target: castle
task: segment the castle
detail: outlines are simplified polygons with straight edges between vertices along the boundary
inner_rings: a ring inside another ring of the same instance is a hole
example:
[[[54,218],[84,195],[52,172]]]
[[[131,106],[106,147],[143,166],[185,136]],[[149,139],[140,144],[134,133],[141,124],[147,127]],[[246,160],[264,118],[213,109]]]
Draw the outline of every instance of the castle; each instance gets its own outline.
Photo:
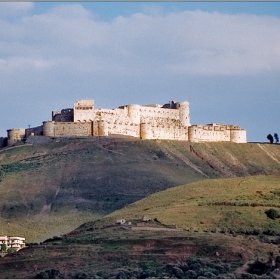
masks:
[[[73,104],[73,108],[63,109],[60,111],[52,111],[52,121],[43,121],[43,125],[26,129],[20,128],[15,128],[7,130],[8,135],[8,144],[25,139],[33,135],[40,135],[50,137],[73,137],[77,136],[81,137],[94,136],[123,135],[131,136],[143,139],[156,139],[177,140],[195,142],[218,142],[223,141],[239,143],[246,143],[246,130],[242,129],[236,125],[211,124],[201,125],[190,125],[190,114],[188,102],[176,102],[172,101],[163,105],[138,105],[134,104],[126,105],[113,109],[94,109],[94,100],[80,100]]]

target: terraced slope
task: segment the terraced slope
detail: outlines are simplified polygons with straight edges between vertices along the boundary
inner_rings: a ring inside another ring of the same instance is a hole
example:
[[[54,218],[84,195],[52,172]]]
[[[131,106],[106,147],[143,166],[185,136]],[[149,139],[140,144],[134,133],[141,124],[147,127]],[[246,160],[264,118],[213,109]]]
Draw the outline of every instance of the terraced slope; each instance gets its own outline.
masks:
[[[140,140],[134,138],[96,137],[81,139],[48,139],[49,143],[36,144],[38,139],[30,138],[25,145],[0,150],[0,208],[1,214],[0,221],[4,234],[25,236],[28,242],[40,241],[53,236],[67,233],[85,222],[94,220],[152,194],[175,186],[211,178],[235,177],[259,174],[273,174],[279,172],[280,162],[280,145],[258,144],[208,143],[192,144],[187,142],[169,141]]]

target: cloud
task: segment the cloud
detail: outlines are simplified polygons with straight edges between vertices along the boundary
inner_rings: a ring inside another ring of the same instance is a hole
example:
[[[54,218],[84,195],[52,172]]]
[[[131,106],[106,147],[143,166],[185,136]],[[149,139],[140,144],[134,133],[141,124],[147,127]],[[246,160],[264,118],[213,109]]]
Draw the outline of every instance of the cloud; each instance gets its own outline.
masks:
[[[7,16],[23,14],[33,9],[34,5],[34,3],[30,2],[1,2],[0,9],[0,16]]]
[[[229,97],[224,93],[230,88],[232,97],[242,98],[241,86],[234,92],[235,84],[245,85],[250,81],[250,88],[246,89],[248,94],[247,102],[255,95],[259,88],[255,87],[252,81],[257,80],[274,93],[278,85],[275,80],[280,71],[280,18],[245,14],[224,14],[216,12],[211,13],[199,11],[181,11],[170,13],[165,13],[154,8],[145,13],[135,13],[127,17],[119,16],[110,21],[102,21],[96,17],[93,11],[84,8],[82,4],[65,4],[59,3],[53,8],[41,14],[33,13],[33,3],[19,2],[15,3],[0,3],[0,11],[7,11],[9,15],[13,16],[13,20],[0,13],[0,71],[2,79],[0,87],[0,95],[3,101],[0,108],[4,113],[8,105],[15,111],[27,99],[39,122],[50,118],[42,115],[47,103],[48,111],[69,106],[79,98],[94,98],[99,106],[108,108],[127,103],[153,103],[165,102],[172,94],[178,100],[188,100],[216,110],[210,104],[214,95],[219,101],[218,107]],[[22,108],[11,117],[4,127],[18,126],[17,122],[26,110]],[[33,115],[23,123],[32,123]],[[232,104],[233,110],[239,106]]]
[[[79,71],[81,63],[86,58],[88,62],[84,68],[94,72],[95,64],[98,70],[111,71],[120,70],[129,75],[133,72],[137,75],[150,70],[151,64],[158,70],[165,71],[175,74],[179,73],[205,75],[243,75],[262,72],[273,71],[280,68],[280,51],[279,47],[280,35],[280,20],[276,18],[247,15],[232,15],[194,11],[189,11],[165,14],[147,14],[140,13],[127,17],[117,17],[111,22],[105,22],[97,21],[90,12],[78,4],[71,5],[60,5],[44,14],[23,17],[21,21],[16,23],[4,22],[0,31],[2,36],[0,52],[7,57],[21,57],[21,61],[24,61],[23,54],[28,65],[29,60],[37,61],[39,56],[46,61],[46,65],[57,65],[47,61],[51,60],[64,61],[67,68],[70,60],[74,68]],[[13,64],[15,59],[6,59],[6,65]],[[26,9],[32,5],[23,5]],[[88,67],[91,62],[92,67]]]

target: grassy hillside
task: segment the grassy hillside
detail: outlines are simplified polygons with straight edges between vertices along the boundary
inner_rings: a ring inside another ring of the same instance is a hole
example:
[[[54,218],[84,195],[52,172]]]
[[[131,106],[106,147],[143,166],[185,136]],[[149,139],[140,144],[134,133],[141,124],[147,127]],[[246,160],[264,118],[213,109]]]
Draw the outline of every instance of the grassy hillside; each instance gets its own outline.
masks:
[[[133,231],[118,229],[94,230],[89,230],[49,240],[37,245],[33,245],[0,259],[1,278],[11,279],[36,278],[76,279],[115,278],[136,278],[141,279],[162,278],[197,278],[201,276],[208,278],[227,278],[232,279],[257,278],[248,273],[248,261],[254,262],[257,258],[266,263],[272,254],[275,258],[279,252],[279,239],[269,240],[262,242],[255,236],[235,236],[216,233],[194,233],[183,231],[172,232],[154,231]],[[263,275],[260,279],[265,279],[268,275]],[[264,274],[265,270],[260,273]]]
[[[202,232],[231,232],[244,233],[248,232],[257,234],[263,232],[274,231],[280,234],[280,220],[268,218],[265,212],[270,209],[274,209],[280,213],[280,173],[277,175],[266,175],[254,176],[226,179],[210,179],[172,188],[152,195],[146,198],[129,205],[120,210],[114,212],[99,221],[102,225],[113,224],[117,218],[122,218],[132,222],[141,219],[145,214],[152,219],[156,219],[165,224],[171,224],[175,223],[180,228],[186,230]]]
[[[133,138],[96,137],[83,139],[54,139],[49,143],[17,146],[0,150],[0,221],[2,234],[26,236],[28,242],[41,241],[52,236],[67,233],[85,222],[94,220],[152,194],[175,186],[211,178],[235,177],[259,174],[273,174],[279,172],[280,162],[280,145],[256,144],[212,143],[202,143],[192,144],[187,142],[169,141],[140,140]]]

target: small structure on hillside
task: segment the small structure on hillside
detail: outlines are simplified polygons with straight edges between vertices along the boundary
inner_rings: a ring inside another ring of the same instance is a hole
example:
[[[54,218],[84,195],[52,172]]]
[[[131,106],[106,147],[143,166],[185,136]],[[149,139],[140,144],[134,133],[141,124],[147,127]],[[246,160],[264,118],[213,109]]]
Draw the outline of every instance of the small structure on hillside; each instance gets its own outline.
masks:
[[[124,219],[117,219],[116,222],[116,224],[124,225],[126,222],[126,220]]]
[[[151,221],[151,218],[149,216],[145,215],[142,217],[142,221],[146,222],[147,221]]]
[[[25,247],[25,238],[17,236],[0,236],[0,246],[2,251],[4,247],[6,251],[7,250],[10,248],[15,249],[13,250],[17,251]]]

